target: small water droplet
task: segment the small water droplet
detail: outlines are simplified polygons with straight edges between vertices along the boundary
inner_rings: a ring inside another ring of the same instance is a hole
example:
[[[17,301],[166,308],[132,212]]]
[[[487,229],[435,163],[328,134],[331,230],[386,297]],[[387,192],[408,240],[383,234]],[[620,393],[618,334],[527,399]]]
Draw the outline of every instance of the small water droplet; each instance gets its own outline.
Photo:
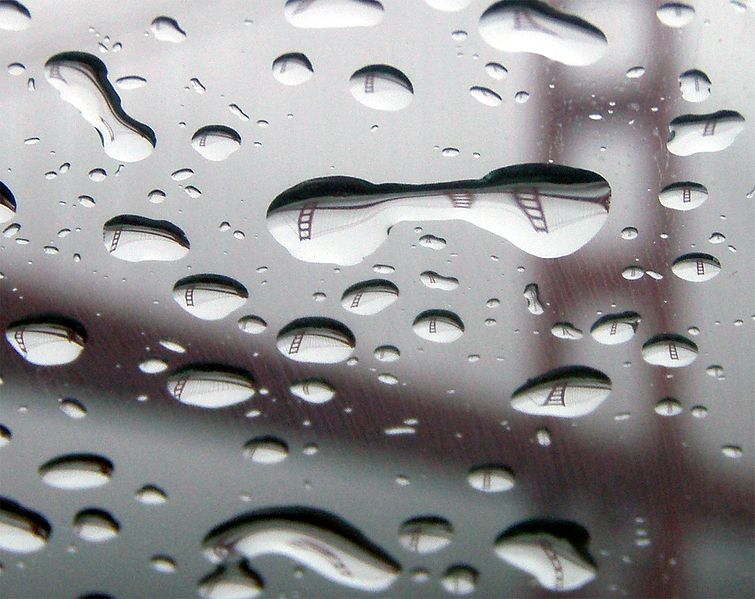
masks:
[[[154,19],[151,24],[151,30],[156,40],[164,42],[175,43],[180,43],[186,40],[186,33],[182,30],[177,21],[169,17],[161,16]]]

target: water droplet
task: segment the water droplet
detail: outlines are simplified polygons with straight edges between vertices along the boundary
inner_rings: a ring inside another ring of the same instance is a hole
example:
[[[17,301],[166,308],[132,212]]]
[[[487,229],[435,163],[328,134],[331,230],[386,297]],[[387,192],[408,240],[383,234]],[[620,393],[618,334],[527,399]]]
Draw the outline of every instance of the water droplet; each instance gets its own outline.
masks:
[[[441,152],[441,155],[445,157],[455,157],[459,155],[459,151],[457,148],[447,147],[448,148],[444,148]]]
[[[112,463],[105,457],[89,454],[79,454],[77,455],[67,455],[51,460],[40,467],[39,473],[44,483],[53,487],[66,490],[81,490],[101,487],[109,482],[113,469]]]
[[[14,195],[7,186],[0,181],[0,223],[5,223],[10,221],[15,217],[17,204]]]
[[[320,318],[304,318],[293,321],[279,332],[276,344],[279,351],[285,356],[294,361],[309,363],[322,363],[326,364],[342,362],[350,357],[355,347],[355,338],[349,329],[344,325],[332,319]]]
[[[639,234],[638,230],[633,227],[627,227],[621,230],[621,238],[625,240],[632,240],[637,238]]]
[[[726,236],[723,234],[719,232],[715,232],[711,234],[708,240],[708,241],[713,244],[717,244],[724,243],[726,240]]]
[[[171,574],[175,572],[177,568],[175,560],[169,556],[161,555],[156,555],[150,558],[150,565],[157,572],[165,574]]]
[[[378,360],[382,362],[393,362],[399,360],[400,356],[400,352],[398,348],[390,345],[384,345],[379,347],[374,350],[374,357]]]
[[[170,351],[178,354],[182,354],[186,352],[186,348],[182,345],[176,341],[167,339],[163,339],[158,342],[162,347]]]
[[[641,320],[640,315],[635,312],[625,312],[623,313],[606,315],[598,319],[591,328],[590,333],[594,339],[600,343],[608,345],[613,345],[623,343],[629,341],[635,334]]]
[[[672,368],[684,367],[690,364],[696,359],[698,351],[696,344],[680,335],[666,334],[655,336],[646,342],[642,347],[642,354],[643,360],[649,364],[663,367]]]
[[[110,514],[102,510],[94,509],[88,509],[80,512],[75,516],[73,524],[74,531],[78,537],[85,541],[93,543],[100,543],[109,541],[117,537],[120,530],[120,525]]]
[[[185,193],[191,198],[194,199],[200,197],[202,192],[197,188],[195,186],[189,185],[184,188]]]
[[[212,161],[224,161],[241,147],[241,137],[237,132],[229,127],[218,125],[212,125],[203,127],[196,131],[192,138],[192,147],[201,155],[206,159]]]
[[[167,494],[159,487],[152,485],[145,485],[136,491],[135,498],[139,503],[146,505],[161,505],[167,502]]]
[[[657,17],[661,23],[669,27],[676,28],[680,28],[686,26],[694,19],[695,13],[695,9],[691,6],[686,4],[674,2],[662,4],[656,11]]]
[[[638,280],[642,278],[645,274],[645,270],[641,267],[636,265],[632,265],[625,268],[622,272],[622,277],[628,280]]]
[[[400,571],[400,566],[380,550],[361,541],[363,537],[349,525],[333,516],[305,508],[301,508],[295,511],[267,512],[263,515],[254,515],[219,526],[207,536],[204,542],[204,554],[211,561],[217,563],[231,556],[241,556],[251,559],[267,555],[283,556],[333,582],[351,588],[375,592],[383,591],[392,585]]]
[[[527,102],[530,96],[529,92],[524,91],[520,91],[515,94],[514,99],[516,103],[522,104]]]
[[[557,322],[551,328],[551,333],[557,338],[569,340],[577,340],[583,338],[583,331],[577,328],[572,324],[568,322]]]
[[[627,78],[634,79],[640,78],[644,75],[646,70],[645,67],[640,66],[636,66],[627,70],[626,75]]]
[[[479,23],[480,34],[487,43],[498,50],[517,53],[521,52],[534,53],[567,65],[582,66],[589,65],[599,60],[607,50],[608,43],[604,34],[591,24],[576,17],[556,10],[541,2],[520,3],[498,2],[486,10],[481,17]]]
[[[416,335],[423,339],[438,343],[450,343],[459,339],[464,334],[464,325],[460,318],[454,313],[444,310],[429,310],[420,314],[413,323],[412,328]]]
[[[698,183],[690,182],[678,182],[669,185],[660,191],[659,196],[660,203],[667,208],[684,211],[691,210],[698,207],[708,199],[708,191],[706,187]]]
[[[701,419],[707,417],[709,411],[703,406],[695,406],[690,410],[693,417]]]
[[[12,76],[18,76],[22,74],[26,69],[24,65],[20,63],[12,63],[7,66],[7,72]]]
[[[474,489],[488,493],[495,493],[507,491],[513,488],[515,483],[515,479],[512,471],[504,466],[494,465],[477,466],[470,470],[467,475],[467,480],[470,486]]]
[[[722,454],[728,458],[734,459],[738,459],[742,457],[743,453],[741,447],[733,445],[725,445],[721,447]]]
[[[166,371],[169,365],[163,360],[155,358],[151,358],[140,362],[138,366],[140,371],[147,374],[155,374]]]
[[[379,382],[389,385],[395,385],[399,383],[399,379],[395,376],[389,373],[382,373],[377,376]]]
[[[293,86],[299,85],[311,79],[314,73],[313,67],[309,59],[303,53],[290,53],[278,57],[273,63],[272,68],[275,79],[284,85]]]
[[[107,221],[103,228],[103,242],[110,255],[119,259],[130,262],[155,261],[171,261],[178,260],[187,255],[190,247],[189,242],[182,230],[172,223],[162,220],[154,220],[135,215],[121,215]]]
[[[249,315],[239,319],[238,324],[239,328],[244,332],[250,334],[261,334],[267,328],[267,324],[265,320],[257,316]]]
[[[28,9],[23,5],[15,0],[2,0],[0,3],[0,29],[8,31],[21,31],[27,29],[31,23],[31,15]]]
[[[481,103],[488,106],[494,107],[500,105],[502,101],[502,99],[500,95],[494,91],[488,88],[480,86],[472,86],[469,91],[472,97]]]
[[[242,371],[218,367],[211,365],[197,365],[184,368],[170,376],[167,381],[167,389],[171,396],[184,404],[211,409],[222,408],[234,405],[250,399],[255,393],[254,383],[249,375]]]
[[[451,39],[458,42],[461,42],[467,39],[468,35],[469,34],[465,31],[461,30],[454,30],[451,34]]]
[[[542,447],[548,447],[552,444],[552,440],[550,432],[547,428],[540,428],[535,431],[535,437],[538,444]]]
[[[6,329],[6,339],[16,352],[30,363],[43,366],[54,366],[67,364],[76,360],[85,347],[86,334],[82,326],[78,323],[69,319],[62,318],[46,319],[35,318],[14,322]]]
[[[443,575],[440,582],[443,587],[449,594],[462,596],[472,594],[476,589],[478,576],[478,572],[474,569],[470,567],[462,565],[455,565],[447,569]]]
[[[413,87],[409,79],[400,71],[393,67],[385,65],[370,65],[355,72],[350,78],[349,85],[352,96],[362,104],[372,109],[384,111],[396,111],[404,109],[411,104],[413,97]]]
[[[683,413],[683,408],[679,401],[673,398],[664,398],[656,403],[654,410],[659,415],[668,417],[677,415]]]
[[[612,387],[610,379],[600,371],[588,367],[573,366],[555,369],[528,381],[512,394],[511,405],[513,409],[527,414],[568,418],[577,418],[591,413],[609,396]]]
[[[7,446],[10,442],[12,438],[12,433],[5,425],[0,425],[0,448]]]
[[[526,286],[523,292],[523,296],[526,300],[527,304],[527,308],[530,313],[534,315],[540,315],[544,313],[544,309],[539,296],[539,289],[537,284],[531,283]]]
[[[301,399],[310,403],[319,404],[330,401],[335,395],[335,390],[331,385],[324,381],[315,379],[310,379],[297,382],[291,385],[290,392]]]
[[[420,281],[426,286],[432,289],[436,289],[446,291],[451,291],[459,287],[459,283],[458,279],[441,275],[434,271],[425,271],[420,274]]]
[[[485,69],[487,74],[492,78],[496,80],[502,80],[506,78],[508,74],[508,70],[502,65],[494,62],[490,62],[485,65]]]
[[[125,76],[127,77],[122,77],[116,80],[116,84],[120,89],[129,90],[137,89],[143,87],[148,82],[145,78],[138,76]]]
[[[452,541],[454,534],[452,525],[445,519],[437,517],[422,516],[405,521],[400,527],[398,535],[400,544],[406,549],[412,552],[422,554],[429,554],[437,552],[447,547]]]
[[[81,419],[87,416],[87,409],[82,403],[75,399],[71,398],[61,398],[59,401],[59,408],[64,414],[73,419]]]
[[[200,580],[198,587],[198,594],[203,599],[254,599],[264,590],[264,584],[257,574],[251,571],[245,563],[237,564],[232,564],[221,566],[209,575]]]
[[[45,547],[51,532],[51,527],[45,517],[5,497],[0,497],[0,550],[18,554],[26,554],[38,551]]]
[[[134,162],[142,160],[151,155],[154,150],[156,139],[153,131],[145,125],[133,119],[122,110],[120,99],[108,80],[106,67],[99,59],[89,54],[71,52],[55,55],[45,64],[45,74],[48,81],[59,93],[62,99],[72,105],[81,113],[82,117],[96,129],[106,154],[115,160],[126,162]]]
[[[678,277],[685,280],[693,282],[703,282],[711,279],[718,275],[721,270],[721,264],[714,256],[702,253],[690,253],[679,257],[673,263],[671,268],[673,273]]]
[[[156,40],[164,42],[175,43],[180,43],[186,40],[186,33],[182,30],[177,21],[169,17],[161,16],[154,19],[151,24],[151,29]]]
[[[399,291],[397,287],[389,281],[385,280],[373,280],[358,283],[352,286],[345,291],[341,300],[341,304],[343,308],[353,313],[361,315],[373,315],[380,312],[392,304],[398,299]]]
[[[703,72],[698,70],[689,70],[679,75],[679,81],[681,94],[684,100],[691,102],[702,102],[710,96],[711,90],[711,82],[707,75]]]
[[[464,9],[470,4],[472,0],[424,0],[431,7],[438,10],[448,12],[456,12]]]
[[[191,315],[203,320],[221,320],[245,304],[248,297],[248,293],[245,287],[237,281],[229,277],[213,274],[200,274],[183,278],[176,283],[173,289],[173,297],[177,304]]]
[[[678,156],[688,156],[698,153],[722,151],[730,146],[745,126],[745,120],[737,111],[723,110],[715,113],[700,115],[685,115],[676,118],[669,123],[669,136],[667,144],[669,152]]]
[[[230,112],[236,116],[241,120],[245,122],[249,121],[250,117],[236,104],[229,104],[228,107]],[[264,121],[258,121],[258,126],[259,123]]]
[[[433,235],[427,234],[420,237],[419,242],[421,246],[431,249],[435,250],[439,250],[443,249],[446,245],[446,240],[442,238]]]
[[[286,20],[295,27],[320,29],[328,28],[368,27],[376,25],[382,21],[384,10],[382,4],[375,0],[287,0],[284,11]]]
[[[288,447],[286,443],[279,439],[271,437],[259,437],[249,441],[244,445],[243,454],[245,458],[259,464],[270,465],[279,463],[286,459],[288,455]]]
[[[91,180],[95,182],[100,182],[104,181],[107,177],[107,173],[104,169],[96,168],[89,171],[88,175]]]

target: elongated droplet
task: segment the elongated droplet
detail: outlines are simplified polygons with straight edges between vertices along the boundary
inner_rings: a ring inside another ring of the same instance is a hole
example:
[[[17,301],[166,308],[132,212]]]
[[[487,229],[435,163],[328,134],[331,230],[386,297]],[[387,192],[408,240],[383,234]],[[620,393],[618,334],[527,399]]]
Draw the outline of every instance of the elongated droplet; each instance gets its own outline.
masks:
[[[711,82],[707,75],[703,72],[698,70],[690,70],[683,73],[679,76],[679,81],[680,89],[683,99],[692,102],[702,102],[710,96],[711,90]]]
[[[121,100],[107,79],[107,69],[101,61],[92,55],[83,53],[70,52],[56,55],[47,61],[45,68],[46,78],[58,91],[62,99],[74,106],[81,114],[83,118],[97,130],[106,154],[115,160],[126,162],[136,162],[146,158],[152,154],[156,141],[154,133],[150,128],[127,115],[121,107]]]
[[[719,274],[721,270],[721,265],[717,258],[711,255],[702,253],[689,253],[681,256],[674,261],[671,268],[673,273],[678,277],[685,280],[693,282],[702,282],[710,280]]]
[[[279,351],[285,356],[294,361],[313,363],[336,363],[344,361],[350,357],[355,347],[355,339],[350,330],[342,324],[334,320],[322,318],[306,318],[294,321],[285,327],[279,332],[276,344]]]
[[[310,403],[319,404],[330,401],[335,395],[335,390],[329,383],[315,379],[311,379],[297,382],[291,385],[290,392],[297,397]]]
[[[146,505],[161,505],[167,502],[167,494],[160,488],[154,485],[146,485],[138,489],[135,495],[135,499],[140,503]]]
[[[572,324],[568,322],[560,322],[554,324],[551,328],[551,333],[557,338],[569,340],[577,340],[583,338],[583,331],[577,328]]]
[[[429,310],[420,314],[415,320],[412,327],[416,335],[426,340],[438,343],[450,343],[455,341],[463,335],[464,331],[464,325],[460,318],[454,313],[444,310]]]
[[[382,21],[384,10],[382,4],[375,0],[287,0],[284,11],[286,20],[295,27],[304,28],[335,28],[366,27],[376,25]]]
[[[399,290],[394,284],[386,280],[372,280],[362,282],[349,287],[344,293],[341,300],[341,306],[350,312],[361,315],[375,315],[394,303],[399,298]]]
[[[151,29],[156,40],[171,43],[180,43],[186,40],[186,33],[182,30],[177,21],[169,17],[162,16],[154,19],[151,24]]]
[[[511,406],[516,410],[527,414],[545,416],[553,416],[565,418],[577,418],[593,412],[609,395],[612,387],[610,379],[604,374],[592,368],[574,366],[557,369],[546,373],[526,383],[512,394]]]
[[[668,185],[659,192],[659,200],[662,205],[671,209],[685,211],[691,210],[700,206],[708,199],[708,191],[706,187],[698,183],[690,182],[678,182]]]
[[[367,547],[352,539],[360,538],[351,527],[329,515],[325,516],[307,509],[302,509],[293,514],[283,511],[278,515],[274,512],[267,515],[234,521],[220,527],[209,534],[204,543],[204,555],[211,561],[217,563],[233,555],[246,557],[251,560],[263,555],[277,555],[285,557],[312,570],[330,581],[351,588],[375,592],[385,590],[393,584],[400,571],[398,564],[379,550]]]
[[[21,31],[27,29],[31,23],[31,15],[28,9],[23,5],[15,0],[2,0],[0,3],[0,30],[13,31]]]
[[[690,364],[696,359],[698,352],[697,345],[691,341],[679,335],[669,334],[657,335],[646,342],[642,347],[642,354],[643,360],[649,364],[663,367],[672,368],[684,367]]]
[[[273,63],[272,68],[275,79],[284,85],[293,86],[299,85],[311,79],[314,73],[313,66],[307,57],[301,53],[290,53],[278,57]]]
[[[700,115],[687,115],[676,118],[669,123],[669,136],[667,144],[669,152],[678,156],[688,156],[692,154],[722,151],[730,146],[744,129],[746,120],[736,111],[724,110],[715,113]]]
[[[192,138],[192,147],[207,160],[217,162],[226,160],[228,158],[241,147],[241,136],[232,128],[220,125],[212,125],[203,127],[196,131]]]
[[[582,66],[589,65],[599,60],[607,50],[608,43],[604,34],[595,27],[585,21],[558,11],[541,2],[533,2],[523,3],[499,2],[490,7],[480,18],[479,28],[482,38],[494,48],[508,52],[525,52],[538,54],[567,65]]]
[[[600,343],[607,345],[611,345],[620,344],[628,341],[634,337],[642,317],[637,312],[625,312],[623,313],[606,315],[598,319],[591,328],[590,333],[593,338]]]
[[[437,552],[447,547],[452,542],[454,534],[452,525],[445,519],[433,516],[423,516],[408,520],[399,527],[399,542],[406,549],[415,553],[428,554]]]
[[[59,399],[59,405],[60,409],[64,414],[73,419],[82,419],[86,417],[87,413],[87,409],[82,403],[75,399],[69,398],[64,399]]]
[[[200,407],[214,409],[228,407],[245,401],[251,398],[255,393],[253,380],[245,373],[212,366],[189,366],[171,375],[167,382],[167,389],[172,397],[185,404]]]
[[[15,322],[10,325],[6,331],[6,339],[14,350],[30,363],[43,366],[54,366],[67,364],[76,360],[85,347],[86,333],[81,325],[69,319],[61,318],[48,319],[44,318],[35,318]]]
[[[579,543],[561,535],[561,529],[570,528],[579,529],[585,539],[589,538],[585,530],[570,522],[558,527],[536,522],[529,522],[511,528],[498,538],[494,546],[496,555],[509,564],[534,576],[542,587],[555,591],[570,591],[580,588],[593,580],[596,575],[596,569],[589,555],[582,546],[587,542]]]
[[[78,513],[74,519],[73,527],[76,534],[84,541],[95,543],[102,543],[113,539],[118,536],[120,529],[120,524],[108,513],[102,510],[94,509],[88,509]]]
[[[244,445],[243,452],[244,457],[258,464],[270,465],[279,463],[286,459],[289,451],[286,443],[278,438],[270,437],[259,437],[249,441]]]
[[[137,89],[143,87],[148,82],[145,78],[138,76],[125,76],[127,77],[122,77],[116,80],[116,85],[121,89],[128,90]]]
[[[424,0],[431,7],[441,11],[450,12],[455,12],[465,9],[471,2],[471,0]]]
[[[544,309],[539,296],[539,288],[537,284],[531,283],[526,286],[523,292],[523,295],[527,303],[527,308],[530,313],[534,315],[540,315],[544,313]]]
[[[656,403],[653,410],[659,415],[668,417],[677,415],[682,413],[683,409],[679,401],[672,398],[665,398]]]
[[[51,532],[51,527],[45,517],[23,506],[8,498],[0,496],[0,550],[18,554],[26,554],[38,551],[45,547]]]
[[[254,599],[261,594],[264,588],[264,583],[257,574],[250,570],[246,564],[231,564],[220,566],[213,572],[200,580],[198,587],[198,594],[203,599]]]
[[[437,251],[442,250],[447,244],[446,240],[440,237],[435,236],[430,234],[422,235],[419,240],[419,244],[423,247]]]
[[[189,242],[182,230],[172,223],[161,220],[154,220],[135,215],[121,215],[106,222],[103,228],[103,242],[110,255],[128,262],[157,261],[172,261],[181,259],[188,253],[190,246]]]
[[[632,265],[625,268],[622,272],[622,277],[628,280],[638,280],[642,278],[645,274],[645,269],[640,266]]]
[[[470,88],[470,95],[482,104],[493,107],[500,105],[503,100],[499,94],[488,88],[480,86],[474,86]]]
[[[0,224],[11,221],[15,217],[17,204],[14,196],[10,189],[0,181]]]
[[[252,315],[248,315],[239,319],[238,323],[238,327],[245,333],[254,335],[263,333],[267,327],[266,321],[260,317]]]
[[[352,76],[349,83],[351,93],[360,103],[372,109],[384,111],[396,111],[404,109],[411,104],[413,97],[413,87],[409,79],[400,71],[393,67],[385,65],[371,65],[356,71]]]
[[[219,275],[209,274],[201,274],[183,278],[176,283],[173,290],[173,297],[177,304],[193,316],[203,320],[218,320],[224,318],[246,303],[248,296],[246,288],[239,282],[231,278]]]
[[[374,357],[378,360],[382,362],[393,362],[399,360],[400,356],[400,350],[394,346],[388,345],[380,346],[374,350]]]
[[[459,287],[459,282],[457,278],[448,276],[448,277],[441,275],[434,271],[426,271],[420,274],[420,281],[426,286],[432,289],[436,289],[446,291],[451,291]]]
[[[508,74],[508,70],[502,65],[498,63],[494,62],[490,62],[485,65],[485,70],[489,76],[496,80],[502,80],[506,78]]]
[[[481,180],[424,186],[399,185],[377,186],[357,179],[329,178],[311,181],[292,188],[275,199],[268,211],[267,226],[274,238],[299,260],[353,266],[372,253],[387,239],[390,228],[400,222],[462,220],[509,241],[521,249],[537,257],[552,258],[568,255],[578,250],[597,234],[607,219],[610,201],[610,188],[605,180],[593,173],[565,167],[525,165],[498,170]]]
[[[670,2],[662,5],[657,9],[656,13],[657,17],[661,23],[669,27],[676,28],[680,28],[685,26],[693,20],[695,15],[695,9],[691,6],[687,4],[675,2]]]
[[[456,565],[447,569],[441,578],[441,584],[446,591],[452,595],[461,596],[472,594],[476,589],[479,575],[477,570],[468,566],[460,565]]]
[[[476,467],[470,470],[467,475],[468,484],[475,489],[487,493],[497,493],[507,491],[513,488],[515,483],[515,478],[511,470],[503,466],[497,465],[487,465]]]
[[[107,484],[110,480],[113,469],[112,463],[105,457],[92,454],[74,454],[59,457],[46,463],[39,468],[39,473],[45,483],[53,487],[66,490],[82,490],[96,488]]]

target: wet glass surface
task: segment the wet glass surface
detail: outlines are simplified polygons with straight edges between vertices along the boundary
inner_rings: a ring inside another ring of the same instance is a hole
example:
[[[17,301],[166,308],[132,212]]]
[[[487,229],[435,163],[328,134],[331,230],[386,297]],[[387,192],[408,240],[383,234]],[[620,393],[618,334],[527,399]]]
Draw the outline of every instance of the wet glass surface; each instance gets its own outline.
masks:
[[[73,3],[1,0],[0,9],[2,133],[0,142],[0,595],[11,597],[352,597],[356,596],[603,597],[749,597],[753,595],[753,260],[753,4],[749,0],[629,1],[353,0]]]

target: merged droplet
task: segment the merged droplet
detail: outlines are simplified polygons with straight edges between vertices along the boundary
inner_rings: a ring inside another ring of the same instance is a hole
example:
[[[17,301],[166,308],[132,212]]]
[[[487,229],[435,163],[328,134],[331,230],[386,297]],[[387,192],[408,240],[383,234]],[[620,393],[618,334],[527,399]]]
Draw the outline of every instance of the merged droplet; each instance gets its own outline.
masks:
[[[434,553],[447,547],[453,540],[454,532],[451,523],[445,519],[433,516],[422,516],[405,521],[400,527],[398,535],[400,544],[406,549],[414,553],[427,554]]]
[[[207,160],[217,162],[226,160],[228,158],[241,147],[241,136],[233,129],[229,127],[221,125],[209,125],[201,128],[196,131],[192,138],[191,144],[194,149]]]
[[[57,54],[47,61],[45,68],[46,78],[58,91],[62,99],[74,106],[81,114],[97,131],[106,154],[115,160],[126,162],[134,162],[142,160],[151,155],[156,143],[154,132],[146,125],[135,120],[123,111],[119,97],[107,79],[107,69],[103,63],[93,55],[75,52]]]
[[[642,347],[642,354],[643,360],[649,364],[671,368],[683,367],[689,365],[696,359],[698,352],[697,345],[691,341],[679,335],[668,334],[657,335],[646,342]]]
[[[181,259],[188,254],[190,244],[183,231],[171,222],[160,220],[155,220],[135,215],[121,215],[107,221],[103,227],[103,242],[110,255],[128,262],[157,261],[172,261]]]
[[[177,304],[191,315],[203,320],[218,320],[224,318],[245,304],[248,298],[248,292],[242,284],[232,278],[220,275],[210,274],[200,274],[183,278],[176,283],[173,290],[173,297]]]
[[[444,310],[429,310],[420,314],[415,320],[412,327],[416,335],[426,340],[438,343],[450,343],[455,341],[463,335],[464,331],[464,325],[460,318],[454,313]]]
[[[203,599],[254,599],[263,592],[264,584],[258,575],[249,569],[245,563],[220,566],[213,572],[200,580],[198,587],[198,594]]]
[[[314,73],[313,66],[307,57],[301,53],[288,53],[277,58],[273,63],[272,68],[275,79],[284,85],[293,86],[299,85],[311,79]]]
[[[310,403],[319,404],[330,401],[335,395],[335,389],[327,382],[316,379],[310,379],[293,383],[290,388],[290,392],[297,397]]]
[[[344,293],[341,299],[341,306],[350,312],[361,315],[373,315],[380,312],[394,303],[399,298],[399,290],[392,282],[385,280],[371,280],[358,283],[348,288]]]
[[[526,286],[523,292],[523,296],[525,299],[527,304],[527,308],[530,313],[534,315],[540,315],[544,313],[544,309],[539,296],[539,288],[537,284],[531,283]]]
[[[8,498],[0,496],[0,550],[18,554],[27,554],[41,550],[46,544],[51,532],[51,528],[46,518],[40,514],[29,509]]]
[[[494,91],[488,88],[480,86],[474,86],[470,88],[470,95],[482,104],[493,107],[500,105],[502,101],[502,99],[500,95]]]
[[[684,211],[691,210],[698,207],[708,199],[708,191],[706,187],[701,184],[693,182],[677,182],[667,186],[660,191],[659,196],[660,203],[667,208]]]
[[[541,522],[532,521],[511,528],[498,538],[494,546],[496,555],[509,564],[534,576],[542,587],[555,591],[570,591],[580,588],[593,580],[596,575],[595,565],[584,547],[588,535],[582,528],[570,522],[552,526],[549,522]],[[581,533],[585,541],[581,543],[564,536],[569,528],[581,529],[572,534]]]
[[[186,38],[186,33],[182,30],[177,21],[169,17],[161,16],[154,19],[151,24],[151,30],[156,40],[171,43],[182,43]]]
[[[448,276],[441,275],[434,271],[425,271],[420,274],[420,281],[426,286],[432,289],[436,289],[446,291],[451,291],[455,289],[459,286],[459,282],[457,278]]]
[[[591,64],[599,60],[607,50],[608,43],[604,34],[594,26],[572,15],[560,12],[539,1],[525,2],[498,2],[486,10],[480,18],[479,25],[480,34],[485,41],[496,49],[509,52],[525,52],[538,54],[567,65],[582,66]]]
[[[476,569],[467,566],[461,565],[457,565],[448,568],[440,579],[441,585],[449,594],[461,596],[472,594],[476,589],[479,575]]]
[[[521,165],[496,171],[481,180],[419,186],[393,184],[377,186],[360,180],[335,177],[311,181],[292,188],[275,199],[268,211],[267,226],[274,238],[297,258],[309,262],[354,265],[373,252],[385,241],[392,226],[405,221],[465,221],[505,239],[536,257],[551,258],[569,255],[583,246],[598,233],[608,217],[610,189],[606,181],[594,173],[570,168],[544,165]]]
[[[633,338],[639,325],[641,318],[639,314],[635,312],[625,312],[616,314],[608,314],[598,319],[591,328],[590,333],[593,338],[600,343],[608,345],[613,345],[626,342]]]
[[[291,25],[301,28],[334,28],[365,27],[377,25],[383,18],[384,8],[378,0],[287,0],[284,10],[285,18]]]
[[[670,2],[662,5],[657,9],[656,13],[657,17],[661,23],[669,27],[676,28],[680,28],[685,26],[693,20],[695,15],[695,9],[691,6],[687,4],[675,2]]]
[[[572,323],[566,322],[559,322],[552,325],[551,330],[552,335],[560,339],[573,340],[577,340],[583,338],[583,331],[574,326]]]
[[[693,282],[702,282],[710,280],[719,274],[721,270],[721,265],[717,258],[711,255],[703,253],[690,253],[681,256],[674,261],[671,268],[673,273],[678,277],[685,280]]]
[[[107,484],[110,480],[114,465],[105,457],[92,454],[72,454],[53,459],[40,467],[39,473],[43,481],[50,486],[65,490],[85,490],[99,487]]]
[[[243,332],[250,334],[261,334],[267,327],[267,322],[259,316],[249,315],[239,319],[238,326]]]
[[[680,89],[683,99],[692,102],[702,102],[710,96],[711,90],[711,82],[707,75],[703,72],[698,70],[689,70],[679,75],[679,81]]]
[[[584,416],[594,411],[609,395],[612,387],[610,379],[600,371],[586,367],[572,366],[550,371],[526,383],[512,394],[511,407],[518,411],[533,415],[573,418]]]
[[[667,144],[669,152],[678,156],[687,156],[699,153],[722,151],[730,146],[745,127],[745,119],[739,113],[729,110],[723,110],[715,113],[700,115],[686,115],[675,118],[669,124],[669,136]]]
[[[270,465],[279,463],[286,459],[289,451],[288,446],[283,440],[273,437],[260,437],[250,440],[244,445],[243,452],[244,457],[258,464]]]
[[[413,87],[409,79],[400,71],[393,67],[385,65],[370,65],[355,72],[350,79],[349,86],[352,95],[362,104],[372,109],[386,111],[397,111],[406,108],[413,101]]]
[[[28,9],[23,5],[15,0],[2,0],[0,3],[0,30],[13,31],[21,31],[27,29],[31,23],[31,15]]]
[[[120,529],[120,524],[108,513],[102,510],[94,509],[88,509],[80,512],[75,516],[73,524],[74,532],[84,541],[95,543],[102,543],[113,539],[118,536]]]
[[[498,465],[485,465],[472,468],[467,475],[467,480],[470,486],[477,490],[488,493],[497,493],[507,491],[513,488],[515,484],[515,479],[514,475],[510,469],[504,466]]]
[[[69,319],[56,317],[52,318],[41,317],[19,321],[10,324],[6,331],[6,339],[14,350],[30,363],[43,366],[54,366],[67,364],[76,360],[85,347],[86,333],[80,324]]]
[[[278,349],[282,354],[290,359],[298,362],[319,363],[336,363],[344,361],[350,357],[355,347],[355,339],[352,333],[345,325],[331,319],[319,318],[305,318],[293,321],[279,332],[276,344]]]
[[[17,205],[15,198],[12,192],[6,185],[0,182],[0,224],[11,221],[15,217]]]
[[[447,244],[446,240],[440,237],[433,235],[429,234],[425,234],[419,238],[419,244],[423,247],[437,251],[442,250]]]
[[[241,371],[207,365],[208,366],[189,366],[171,375],[167,382],[167,389],[171,396],[184,404],[213,409],[228,407],[248,400],[255,394],[254,382],[248,374]]]
[[[400,572],[400,566],[379,549],[365,545],[359,541],[360,535],[345,523],[330,515],[303,508],[295,512],[283,510],[278,513],[271,511],[264,514],[230,522],[210,533],[204,543],[204,555],[211,561],[217,563],[231,556],[242,556],[251,559],[266,555],[280,555],[312,570],[330,581],[351,588],[375,592],[384,590],[391,586]]]

